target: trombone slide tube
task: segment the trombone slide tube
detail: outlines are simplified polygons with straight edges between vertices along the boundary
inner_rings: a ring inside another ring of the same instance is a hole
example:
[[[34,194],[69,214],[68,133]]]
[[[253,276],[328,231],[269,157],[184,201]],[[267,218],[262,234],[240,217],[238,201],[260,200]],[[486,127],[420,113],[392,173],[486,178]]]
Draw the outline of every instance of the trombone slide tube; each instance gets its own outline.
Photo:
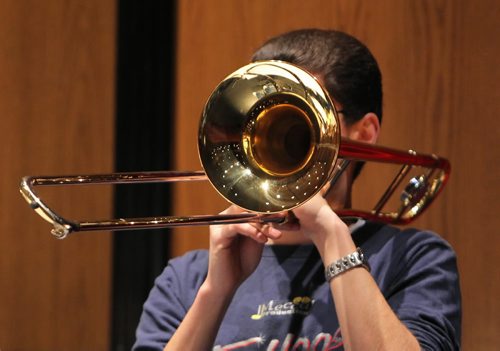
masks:
[[[59,215],[43,202],[34,189],[35,186],[75,185],[92,184],[103,184],[152,183],[181,181],[193,181],[206,180],[206,174],[202,171],[185,172],[175,171],[159,171],[155,172],[129,172],[106,174],[84,175],[50,176],[26,176],[21,179],[20,192],[32,209],[53,226],[51,233],[58,238],[62,239],[72,232],[98,230],[114,230],[121,229],[126,230],[150,228],[160,228],[176,226],[188,223],[197,223],[201,220],[195,216],[176,219],[172,217],[146,218],[140,218],[128,220],[118,219],[86,222],[70,221]],[[231,220],[237,220],[232,217]]]

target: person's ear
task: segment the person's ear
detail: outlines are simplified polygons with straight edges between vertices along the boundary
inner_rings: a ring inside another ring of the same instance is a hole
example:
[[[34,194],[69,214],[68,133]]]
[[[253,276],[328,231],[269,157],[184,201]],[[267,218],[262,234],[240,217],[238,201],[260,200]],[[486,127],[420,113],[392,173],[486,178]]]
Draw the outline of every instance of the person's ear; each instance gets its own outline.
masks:
[[[353,140],[374,144],[377,141],[380,130],[380,125],[379,120],[376,114],[370,112],[365,115],[359,120],[347,128],[347,137]]]

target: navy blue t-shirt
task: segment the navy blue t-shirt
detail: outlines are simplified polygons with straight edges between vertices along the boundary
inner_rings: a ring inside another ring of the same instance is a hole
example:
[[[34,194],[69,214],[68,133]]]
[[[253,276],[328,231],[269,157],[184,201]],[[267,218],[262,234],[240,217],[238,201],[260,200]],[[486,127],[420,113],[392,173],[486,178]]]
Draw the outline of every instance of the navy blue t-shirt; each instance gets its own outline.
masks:
[[[213,350],[343,350],[342,338],[330,289],[324,278],[324,266],[314,245],[289,246],[271,245],[264,248],[262,260],[254,273],[240,286],[229,307],[218,332]],[[455,253],[442,238],[432,233],[408,229],[402,231],[393,227],[369,222],[353,234],[353,239],[363,250],[371,267],[371,273],[389,304],[399,318],[417,338],[424,350],[459,350],[461,317],[460,292]],[[146,302],[136,334],[137,338],[134,350],[162,350],[185,316],[207,274],[208,252],[201,249],[171,260],[165,270],[157,279]]]

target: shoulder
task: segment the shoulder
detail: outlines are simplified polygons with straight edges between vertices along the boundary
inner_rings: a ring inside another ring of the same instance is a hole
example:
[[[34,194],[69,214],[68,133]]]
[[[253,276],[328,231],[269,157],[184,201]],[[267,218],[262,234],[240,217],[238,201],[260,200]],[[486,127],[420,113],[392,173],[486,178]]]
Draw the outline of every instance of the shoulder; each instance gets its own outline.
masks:
[[[353,234],[353,238],[358,245],[362,247],[366,255],[375,263],[379,261],[386,262],[394,261],[399,266],[405,262],[409,263],[424,258],[427,262],[445,259],[450,260],[456,260],[455,252],[449,243],[436,233],[428,230],[423,230],[412,228],[401,229],[396,227],[369,222],[362,228]]]
[[[136,342],[133,349],[161,350],[173,334],[184,318],[196,295],[198,289],[205,278],[207,270],[208,255],[206,251],[192,251],[181,256],[171,259],[161,274],[156,278],[155,283],[144,305],[140,321],[136,331]]]
[[[371,273],[391,307],[400,319],[417,338],[424,349],[459,349],[461,330],[461,303],[459,277],[455,252],[448,242],[432,231],[420,230],[412,228],[401,229],[385,225],[376,225],[369,223],[368,227],[359,232],[354,233],[353,237],[362,248],[365,253],[372,268]]]
[[[163,271],[155,280],[154,286],[147,301],[179,301],[186,309],[194,300],[197,291],[205,279],[208,271],[208,253],[202,249],[195,251],[191,251],[181,256],[170,259]]]
[[[190,265],[202,265],[208,261],[208,250],[193,250],[186,253],[180,256],[170,259],[169,265],[181,266]]]
[[[179,314],[179,320],[193,302],[199,288],[205,279],[208,268],[208,255],[206,251],[199,251],[192,251],[178,257],[171,259],[161,274],[157,277],[144,306],[144,310],[150,315],[173,314]]]
[[[193,250],[195,251],[190,251],[181,256],[170,259],[166,267],[157,279],[157,284],[167,280],[175,280],[180,284],[185,282],[192,286],[193,282],[197,286],[201,285],[206,276],[208,268],[208,252],[205,250]]]
[[[372,269],[371,273],[386,297],[390,296],[405,290],[417,289],[419,295],[425,295],[424,289],[428,289],[430,294],[440,289],[451,291],[455,290],[451,299],[459,301],[459,275],[456,254],[450,244],[444,239],[432,231],[422,230],[411,228],[402,229],[386,225],[375,225],[369,222],[363,232],[355,233],[355,239],[363,250]]]

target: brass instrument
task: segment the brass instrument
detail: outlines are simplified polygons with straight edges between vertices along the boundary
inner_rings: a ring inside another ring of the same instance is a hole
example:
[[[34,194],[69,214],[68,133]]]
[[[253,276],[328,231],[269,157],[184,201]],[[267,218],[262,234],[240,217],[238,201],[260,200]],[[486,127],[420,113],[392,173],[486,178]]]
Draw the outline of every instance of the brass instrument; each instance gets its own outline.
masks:
[[[198,137],[199,155],[204,171],[184,172],[175,171],[120,173],[115,174],[24,177],[21,182],[20,191],[31,207],[54,227],[52,234],[61,239],[73,232],[96,230],[123,230],[258,221],[282,222],[285,217],[284,213],[304,203],[329,183],[335,183],[350,161],[371,161],[400,164],[400,169],[372,210],[344,209],[336,213],[342,217],[356,217],[396,224],[408,223],[421,213],[442,189],[449,176],[450,164],[446,159],[431,155],[418,154],[413,151],[402,151],[353,141],[341,137],[338,115],[328,94],[312,75],[294,65],[278,61],[262,61],[249,64],[237,70],[221,82],[209,98],[202,113]],[[43,202],[34,191],[34,186],[93,184],[112,184],[191,181],[207,179],[224,198],[249,212],[235,215],[204,215],[180,217],[159,217],[89,221],[70,221],[58,215]],[[397,211],[383,212],[383,208],[413,167],[419,166],[428,171],[410,179],[405,187]]]

